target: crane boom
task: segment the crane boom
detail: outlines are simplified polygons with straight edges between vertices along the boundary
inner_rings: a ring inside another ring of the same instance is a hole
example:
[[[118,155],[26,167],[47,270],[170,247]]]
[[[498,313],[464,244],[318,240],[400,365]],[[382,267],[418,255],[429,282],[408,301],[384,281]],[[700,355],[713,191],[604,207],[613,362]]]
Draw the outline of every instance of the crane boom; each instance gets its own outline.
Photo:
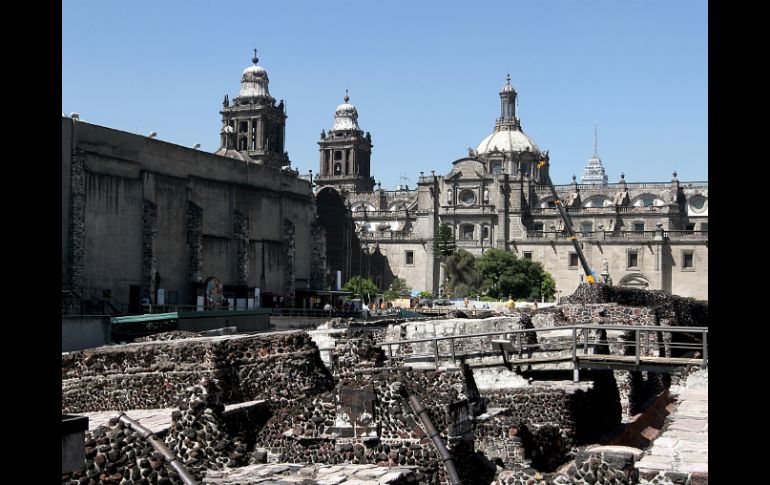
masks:
[[[551,191],[556,206],[564,223],[569,238],[572,242],[579,259],[581,265],[586,276],[586,281],[591,284],[596,283],[594,276],[586,260],[581,247],[577,240],[577,235],[574,230],[569,216],[561,201],[551,180],[549,173],[545,172],[545,179]],[[537,165],[538,169],[549,164],[544,158]]]

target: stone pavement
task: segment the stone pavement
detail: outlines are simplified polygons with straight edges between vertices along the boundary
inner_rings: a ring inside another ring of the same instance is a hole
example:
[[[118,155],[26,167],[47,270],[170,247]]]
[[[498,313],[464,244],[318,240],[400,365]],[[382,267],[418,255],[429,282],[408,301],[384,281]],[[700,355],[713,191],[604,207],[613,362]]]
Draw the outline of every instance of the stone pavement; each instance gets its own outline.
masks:
[[[694,372],[688,377],[684,386],[672,386],[671,393],[677,395],[677,406],[674,412],[667,417],[667,425],[661,436],[654,441],[652,447],[645,452],[645,456],[634,465],[639,469],[641,477],[654,475],[658,473],[707,475],[708,471],[708,369]]]
[[[127,416],[134,419],[154,433],[161,433],[169,429],[172,423],[172,412],[178,408],[161,408],[159,409],[141,409],[124,411]],[[79,413],[77,415],[89,417],[88,427],[89,431],[96,429],[99,426],[107,426],[110,419],[119,416],[122,411],[99,411],[101,412]],[[262,404],[265,400],[255,400],[241,403],[226,405],[224,413],[226,414],[235,410]]]
[[[222,471],[208,471],[205,478],[205,483],[213,485],[234,485],[238,484],[285,485],[293,484],[314,485],[375,485],[391,483],[398,480],[411,482],[416,482],[414,475],[417,467],[379,467],[370,464],[364,465],[316,465],[286,464],[258,464],[232,469],[226,469]]]

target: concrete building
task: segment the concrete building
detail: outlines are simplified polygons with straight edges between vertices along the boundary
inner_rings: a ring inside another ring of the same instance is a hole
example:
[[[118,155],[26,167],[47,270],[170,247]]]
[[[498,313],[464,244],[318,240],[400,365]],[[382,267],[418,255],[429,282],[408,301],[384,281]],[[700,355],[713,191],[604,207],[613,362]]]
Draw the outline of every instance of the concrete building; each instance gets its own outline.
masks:
[[[62,291],[91,296],[117,306],[113,311],[137,310],[142,303],[218,306],[226,297],[239,307],[277,304],[291,305],[297,293],[309,288],[323,261],[309,257],[315,244],[323,244],[323,233],[316,223],[316,209],[310,185],[292,169],[283,145],[286,115],[283,101],[276,105],[268,90],[268,73],[257,64],[256,54],[252,65],[243,70],[240,93],[232,106],[225,96],[221,149],[213,154],[147,137],[91,124],[67,117],[62,117]]]
[[[352,251],[350,261],[337,265],[355,268],[362,275],[372,277],[380,287],[386,287],[395,275],[404,278],[413,289],[440,293],[439,264],[433,252],[433,237],[440,223],[452,226],[458,247],[480,257],[488,247],[504,249],[540,263],[553,276],[559,293],[570,294],[583,279],[576,252],[568,238],[546,181],[548,165],[537,168],[538,161],[550,159],[523,130],[516,112],[517,93],[508,79],[500,92],[500,117],[496,120],[494,130],[464,157],[454,161],[446,175],[421,174],[416,188],[387,191],[372,186],[369,169],[370,142],[359,151],[352,148],[361,138],[356,109],[346,101],[335,113],[335,125],[328,135],[322,133],[317,194],[335,190],[351,214],[360,251]],[[680,182],[675,172],[669,182],[627,183],[622,174],[619,182],[609,184],[596,147],[586,167],[581,185],[574,178],[571,184],[555,186],[572,219],[588,263],[597,274],[605,274],[617,285],[666,290],[679,295],[708,300],[708,182]],[[353,155],[365,154],[366,165],[347,164]]]

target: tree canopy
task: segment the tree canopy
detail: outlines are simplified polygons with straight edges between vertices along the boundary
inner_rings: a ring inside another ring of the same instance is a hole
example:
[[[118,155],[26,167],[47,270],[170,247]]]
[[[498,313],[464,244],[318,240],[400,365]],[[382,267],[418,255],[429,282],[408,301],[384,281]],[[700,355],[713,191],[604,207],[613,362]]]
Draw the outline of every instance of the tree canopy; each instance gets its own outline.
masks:
[[[375,284],[369,279],[362,278],[361,276],[355,275],[350,278],[346,283],[343,288],[344,291],[349,291],[360,297],[368,304],[371,300],[370,295],[379,293],[379,290]]]
[[[476,261],[474,256],[469,252],[460,248],[445,260],[445,274],[446,280],[445,291],[449,294],[456,296],[467,296],[477,292],[481,288],[483,281],[482,275],[476,267]]]
[[[483,286],[488,295],[497,298],[504,298],[510,295],[515,299],[539,299],[543,297],[549,299],[555,294],[555,284],[550,274],[545,271],[541,264],[525,259],[519,258],[513,253],[492,248],[486,251],[481,259],[476,262],[476,267],[480,272],[483,278]]]
[[[386,300],[393,300],[409,294],[411,291],[411,287],[407,286],[405,279],[396,277],[391,284],[389,289],[383,293]]]
[[[434,242],[434,250],[435,254],[442,258],[450,257],[456,250],[455,238],[451,226],[445,222],[439,225]]]

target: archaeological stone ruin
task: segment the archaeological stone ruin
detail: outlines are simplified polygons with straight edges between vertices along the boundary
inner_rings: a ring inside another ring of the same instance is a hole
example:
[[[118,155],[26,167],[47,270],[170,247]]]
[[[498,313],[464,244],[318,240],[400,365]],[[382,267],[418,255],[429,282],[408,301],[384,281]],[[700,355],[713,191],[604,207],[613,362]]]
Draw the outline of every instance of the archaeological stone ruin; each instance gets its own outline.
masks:
[[[62,353],[62,413],[90,418],[83,440],[82,467],[62,474],[62,484],[408,484],[708,484],[707,390],[708,377],[705,334],[708,323],[708,303],[652,291],[583,284],[558,305],[538,309],[522,308],[485,318],[470,318],[462,313],[433,317],[329,321],[318,329],[241,333],[206,336],[169,326],[150,336],[90,349]]]

